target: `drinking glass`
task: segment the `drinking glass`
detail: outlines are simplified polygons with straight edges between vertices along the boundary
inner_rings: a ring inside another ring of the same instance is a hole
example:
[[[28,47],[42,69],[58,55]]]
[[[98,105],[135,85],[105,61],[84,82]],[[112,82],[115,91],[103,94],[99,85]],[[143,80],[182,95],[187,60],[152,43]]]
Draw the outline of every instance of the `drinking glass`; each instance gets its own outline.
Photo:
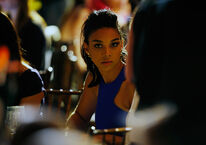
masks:
[[[9,106],[7,107],[6,116],[5,123],[8,129],[10,134],[13,135],[15,132],[17,127],[19,126],[20,122],[21,119],[24,118],[24,106]]]

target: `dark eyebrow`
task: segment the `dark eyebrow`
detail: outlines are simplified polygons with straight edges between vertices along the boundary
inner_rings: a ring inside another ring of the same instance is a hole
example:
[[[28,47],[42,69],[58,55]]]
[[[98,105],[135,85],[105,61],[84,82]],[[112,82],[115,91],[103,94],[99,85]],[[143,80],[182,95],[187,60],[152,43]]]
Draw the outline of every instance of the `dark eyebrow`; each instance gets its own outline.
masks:
[[[92,40],[92,42],[103,42],[100,40]]]
[[[104,41],[98,40],[92,40],[92,42],[102,42]],[[116,38],[112,40],[112,42],[118,40],[120,40],[120,38]]]
[[[116,38],[111,41],[121,40],[120,39],[120,38]]]

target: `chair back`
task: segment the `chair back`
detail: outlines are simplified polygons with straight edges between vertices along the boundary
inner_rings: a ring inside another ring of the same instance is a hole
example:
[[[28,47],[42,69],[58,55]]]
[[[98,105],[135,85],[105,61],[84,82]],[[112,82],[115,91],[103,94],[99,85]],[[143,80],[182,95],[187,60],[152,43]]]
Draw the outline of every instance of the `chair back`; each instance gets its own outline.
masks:
[[[74,96],[79,97],[81,95],[82,91],[82,90],[75,91],[70,89],[71,90],[57,89],[46,89],[45,94],[45,102],[46,106],[49,110],[56,109],[54,110],[60,113],[64,113],[63,114],[65,118],[66,119],[69,115],[72,110],[71,109],[71,103],[72,105],[71,100],[72,100],[71,96]]]
[[[53,69],[54,68],[50,67],[48,69],[41,71],[39,71],[39,73],[44,83],[44,88],[48,88],[50,84],[51,77],[52,71],[53,73]]]
[[[97,138],[101,137],[102,143],[102,145],[125,145],[125,143],[126,133],[131,131],[133,129],[130,127],[115,128],[107,129],[95,129],[95,128],[93,125],[91,128],[91,135],[94,136],[100,136]]]
[[[54,70],[51,86],[54,89],[70,89],[72,84],[73,74],[74,76],[75,63],[77,62],[77,58],[74,54],[71,44],[61,41],[59,41],[53,44],[54,50],[52,55],[51,64]]]

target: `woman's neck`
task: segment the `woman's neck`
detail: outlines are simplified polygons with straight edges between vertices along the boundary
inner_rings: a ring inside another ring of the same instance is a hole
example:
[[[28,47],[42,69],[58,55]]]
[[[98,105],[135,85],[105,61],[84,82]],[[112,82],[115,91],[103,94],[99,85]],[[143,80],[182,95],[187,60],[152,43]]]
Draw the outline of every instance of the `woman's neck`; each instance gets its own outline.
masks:
[[[117,77],[121,71],[124,65],[121,63],[118,65],[110,71],[100,72],[105,83],[110,83],[114,81]]]

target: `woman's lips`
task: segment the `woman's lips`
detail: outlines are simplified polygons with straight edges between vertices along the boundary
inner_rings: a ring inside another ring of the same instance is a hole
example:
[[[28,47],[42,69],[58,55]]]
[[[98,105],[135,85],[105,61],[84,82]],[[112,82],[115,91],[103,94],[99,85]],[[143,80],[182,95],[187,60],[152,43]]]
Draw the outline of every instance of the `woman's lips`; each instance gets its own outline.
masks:
[[[103,61],[102,64],[106,64],[104,65],[110,64],[113,62],[111,61]]]

